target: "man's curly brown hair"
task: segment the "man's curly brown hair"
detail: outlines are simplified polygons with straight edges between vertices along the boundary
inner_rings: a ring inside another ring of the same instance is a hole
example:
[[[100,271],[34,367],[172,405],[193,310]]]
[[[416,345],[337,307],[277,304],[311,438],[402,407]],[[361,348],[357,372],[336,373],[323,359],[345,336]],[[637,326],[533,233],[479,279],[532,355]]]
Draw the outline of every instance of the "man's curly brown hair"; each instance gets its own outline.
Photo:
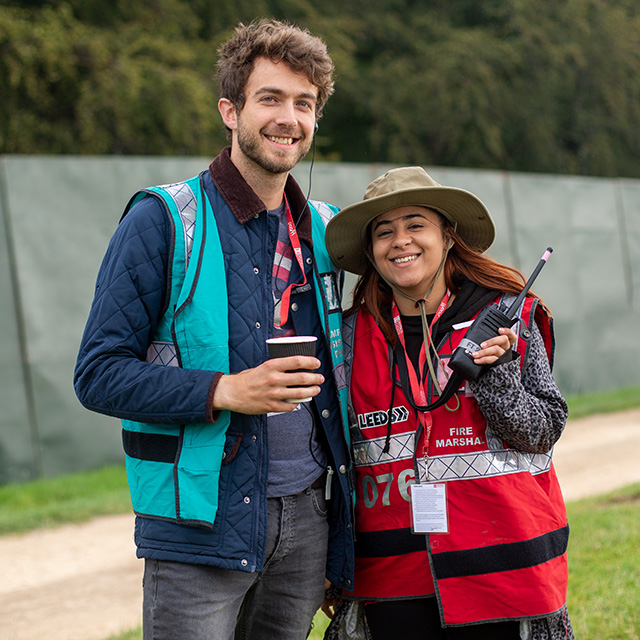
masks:
[[[238,112],[244,107],[246,86],[256,58],[264,57],[274,62],[285,62],[294,72],[303,73],[318,90],[316,109],[316,120],[321,117],[323,108],[334,89],[334,65],[327,51],[325,43],[307,30],[282,21],[262,19],[246,25],[241,23],[236,27],[234,36],[221,45],[218,50],[217,76],[220,90],[220,98],[226,98],[232,102]]]

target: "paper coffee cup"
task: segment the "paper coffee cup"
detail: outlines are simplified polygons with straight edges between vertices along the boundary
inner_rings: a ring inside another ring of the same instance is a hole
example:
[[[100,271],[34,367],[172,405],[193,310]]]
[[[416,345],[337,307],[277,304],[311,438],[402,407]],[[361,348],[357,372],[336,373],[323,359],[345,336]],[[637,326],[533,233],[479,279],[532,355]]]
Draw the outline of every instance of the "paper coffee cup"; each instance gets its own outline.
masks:
[[[271,358],[280,358],[298,355],[311,356],[315,356],[317,336],[283,336],[268,339],[266,340]],[[312,399],[310,397],[299,400],[286,400],[289,402],[295,403],[304,402],[308,402]],[[308,370],[296,370],[293,372],[304,371]]]
[[[272,338],[266,340],[269,350],[270,358],[286,357],[298,355],[311,356],[315,356],[317,336],[284,336]]]

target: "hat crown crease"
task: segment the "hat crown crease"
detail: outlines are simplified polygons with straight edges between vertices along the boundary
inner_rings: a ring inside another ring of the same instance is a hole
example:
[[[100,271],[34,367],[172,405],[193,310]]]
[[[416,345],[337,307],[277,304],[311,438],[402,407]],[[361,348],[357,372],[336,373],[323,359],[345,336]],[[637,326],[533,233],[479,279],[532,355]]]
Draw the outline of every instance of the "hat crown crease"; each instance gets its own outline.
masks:
[[[436,187],[442,186],[431,178],[423,168],[419,167],[409,167],[407,168],[393,169],[384,174],[372,182],[367,188],[364,195],[364,200],[382,196],[409,189]]]

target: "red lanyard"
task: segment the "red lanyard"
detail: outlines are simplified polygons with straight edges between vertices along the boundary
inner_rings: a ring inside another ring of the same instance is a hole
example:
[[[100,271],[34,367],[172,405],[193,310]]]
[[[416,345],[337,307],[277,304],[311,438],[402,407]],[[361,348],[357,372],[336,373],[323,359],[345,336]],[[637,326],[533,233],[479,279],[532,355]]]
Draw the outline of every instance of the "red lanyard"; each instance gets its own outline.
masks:
[[[406,360],[410,386],[414,401],[419,406],[425,406],[428,404],[423,380],[419,379],[407,353],[403,325],[394,299],[392,305],[393,320],[396,333],[403,348]],[[424,453],[427,454],[432,428],[432,421],[428,412],[418,411],[418,418],[425,430],[425,436]],[[451,293],[448,288],[440,303],[429,328],[431,330],[437,321],[442,315],[446,309]],[[426,349],[430,346],[423,343],[420,351],[419,362],[419,371],[423,372],[426,361]]]
[[[284,196],[285,200],[288,233],[294,253],[297,262],[303,275],[303,282],[298,284],[294,283],[290,284],[282,294],[280,312],[280,324],[274,326],[281,327],[287,322],[288,318],[290,303],[290,298],[293,287],[304,286],[307,282],[304,266],[301,245],[286,196]]]

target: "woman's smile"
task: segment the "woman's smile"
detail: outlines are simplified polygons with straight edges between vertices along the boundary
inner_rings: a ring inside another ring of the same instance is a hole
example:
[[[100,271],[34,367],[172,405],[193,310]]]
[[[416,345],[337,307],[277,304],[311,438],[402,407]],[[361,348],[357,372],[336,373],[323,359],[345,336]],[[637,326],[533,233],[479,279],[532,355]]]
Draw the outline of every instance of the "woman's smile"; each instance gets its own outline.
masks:
[[[374,261],[379,272],[385,280],[412,298],[421,298],[429,291],[437,274],[446,249],[440,217],[435,211],[419,206],[410,205],[396,208],[377,217],[372,224],[372,249]],[[441,288],[439,282],[433,293],[438,294]]]
[[[398,257],[391,260],[397,264],[400,264],[412,262],[413,260],[417,259],[418,255],[419,254],[415,254],[407,256],[399,257]]]

